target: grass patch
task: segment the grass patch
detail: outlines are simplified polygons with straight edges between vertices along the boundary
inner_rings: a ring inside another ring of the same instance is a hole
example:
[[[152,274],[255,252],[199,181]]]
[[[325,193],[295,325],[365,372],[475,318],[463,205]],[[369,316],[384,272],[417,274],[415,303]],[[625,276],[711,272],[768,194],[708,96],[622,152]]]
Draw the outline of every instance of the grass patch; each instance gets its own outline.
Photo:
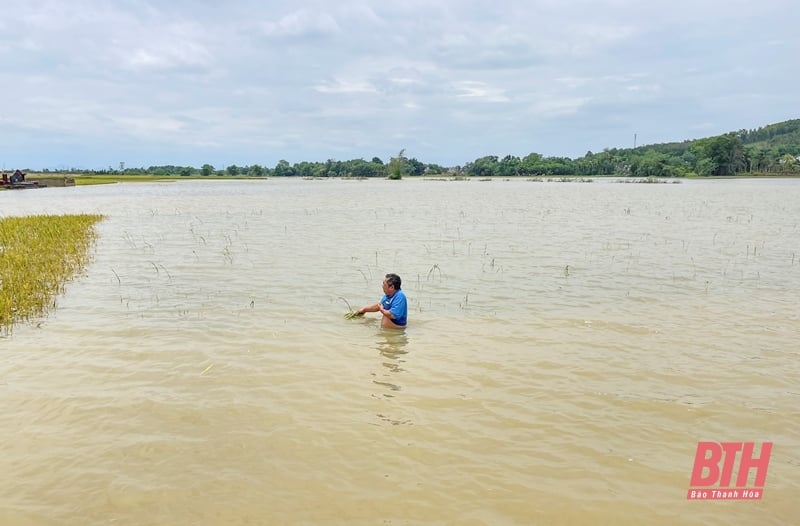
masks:
[[[89,185],[134,182],[161,182],[166,181],[207,180],[266,180],[270,177],[260,176],[228,176],[218,175],[206,176],[195,174],[186,176],[174,175],[149,175],[145,174],[139,175],[120,174],[114,175],[93,175],[79,174],[81,175],[73,175],[76,185]],[[305,179],[323,180],[328,178],[320,177],[304,178]]]
[[[650,184],[679,184],[682,182],[678,180],[667,180],[654,177],[645,177],[643,178],[638,178],[620,179],[616,181],[619,183]]]
[[[45,314],[48,309],[55,306],[55,296],[63,292],[65,283],[81,271],[89,259],[89,250],[96,236],[93,226],[104,217],[97,215],[82,214],[57,216],[45,215],[0,218],[0,332],[9,333],[15,323]]]
[[[153,182],[165,180],[178,180],[177,176],[173,178],[169,177],[144,175],[108,176],[81,175],[75,177],[75,181],[76,185],[89,185],[110,184],[124,182]]]

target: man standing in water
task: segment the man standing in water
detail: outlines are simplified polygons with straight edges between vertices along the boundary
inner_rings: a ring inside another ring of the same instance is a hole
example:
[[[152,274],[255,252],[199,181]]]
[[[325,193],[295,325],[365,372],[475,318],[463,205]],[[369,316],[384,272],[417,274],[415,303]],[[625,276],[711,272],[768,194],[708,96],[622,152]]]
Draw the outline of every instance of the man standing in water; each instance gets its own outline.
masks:
[[[404,329],[407,323],[407,300],[403,290],[401,290],[401,278],[396,274],[391,273],[386,275],[382,283],[384,295],[378,303],[361,308],[355,314],[362,315],[367,312],[379,312],[382,314],[381,327],[386,328]]]

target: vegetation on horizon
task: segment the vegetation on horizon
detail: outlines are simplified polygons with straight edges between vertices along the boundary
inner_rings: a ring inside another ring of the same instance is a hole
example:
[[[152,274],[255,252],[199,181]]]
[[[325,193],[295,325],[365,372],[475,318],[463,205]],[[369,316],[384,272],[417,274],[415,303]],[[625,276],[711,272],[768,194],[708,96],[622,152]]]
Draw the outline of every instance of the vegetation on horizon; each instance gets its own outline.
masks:
[[[386,165],[380,158],[339,161],[332,159],[322,162],[303,161],[292,164],[282,159],[271,169],[258,164],[247,166],[230,165],[223,170],[206,163],[199,169],[189,166],[162,165],[145,168],[125,168],[121,162],[118,170],[68,170],[71,174],[124,176],[207,177],[213,176],[286,177],[345,177],[362,178],[385,177],[398,179],[404,176],[443,175],[476,177],[553,176],[588,176],[597,175],[643,177],[726,176],[741,174],[800,174],[800,119],[795,119],[752,130],[741,130],[707,138],[621,149],[607,148],[599,153],[588,152],[581,158],[549,157],[534,152],[522,157],[507,155],[501,159],[494,155],[483,156],[462,166],[446,167],[435,164],[427,164],[405,156],[405,148]]]
[[[409,164],[409,160],[405,156],[405,149],[401,149],[397,156],[392,158],[390,161],[388,171],[388,179],[397,180],[401,179],[406,172],[407,167]]]
[[[0,218],[0,332],[10,333],[15,323],[46,313],[55,303],[54,297],[64,291],[65,283],[82,270],[89,258],[89,250],[95,238],[94,225],[104,217],[97,215],[82,214],[57,216],[45,215]]]

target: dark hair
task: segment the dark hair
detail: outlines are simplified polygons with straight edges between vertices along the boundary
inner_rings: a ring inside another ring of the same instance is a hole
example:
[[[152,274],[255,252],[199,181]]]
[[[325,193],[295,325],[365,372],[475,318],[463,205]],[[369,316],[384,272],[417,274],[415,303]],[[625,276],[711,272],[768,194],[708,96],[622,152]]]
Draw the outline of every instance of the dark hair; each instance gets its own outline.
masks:
[[[401,286],[401,278],[397,274],[391,273],[385,276],[387,284],[391,286],[396,290],[400,290]]]

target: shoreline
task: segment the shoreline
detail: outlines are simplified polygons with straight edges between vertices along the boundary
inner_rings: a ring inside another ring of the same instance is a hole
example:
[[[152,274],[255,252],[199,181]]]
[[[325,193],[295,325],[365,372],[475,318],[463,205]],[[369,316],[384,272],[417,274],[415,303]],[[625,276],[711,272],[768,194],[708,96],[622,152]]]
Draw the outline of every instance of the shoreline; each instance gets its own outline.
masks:
[[[373,180],[389,179],[385,177],[364,178],[340,176],[336,177],[264,176],[240,176],[218,175],[211,176],[193,175],[189,176],[173,175],[154,175],[144,174],[128,175],[82,174],[71,172],[62,173],[42,172],[29,172],[25,179],[31,182],[38,181],[44,183],[46,187],[62,187],[103,184],[147,182],[204,181],[241,181],[297,179],[318,181],[325,180]],[[800,178],[800,173],[746,174],[730,176],[708,176],[674,177],[607,175],[531,175],[478,177],[456,174],[409,176],[402,178],[411,180],[446,181],[491,181],[498,180],[505,181],[520,180],[545,181],[562,180],[566,181],[582,179],[586,180],[621,179],[619,180],[677,182],[687,180],[720,180],[795,179]]]

